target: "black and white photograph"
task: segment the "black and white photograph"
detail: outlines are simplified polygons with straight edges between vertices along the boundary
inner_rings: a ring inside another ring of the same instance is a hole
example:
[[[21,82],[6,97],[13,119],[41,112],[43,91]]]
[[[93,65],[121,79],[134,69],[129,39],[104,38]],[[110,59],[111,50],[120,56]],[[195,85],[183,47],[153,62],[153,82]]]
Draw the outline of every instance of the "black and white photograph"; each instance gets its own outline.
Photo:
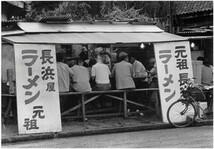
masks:
[[[86,1],[47,1],[3,1],[1,3],[1,134],[1,148],[213,148],[213,0],[170,1],[140,0],[133,1],[129,0]]]

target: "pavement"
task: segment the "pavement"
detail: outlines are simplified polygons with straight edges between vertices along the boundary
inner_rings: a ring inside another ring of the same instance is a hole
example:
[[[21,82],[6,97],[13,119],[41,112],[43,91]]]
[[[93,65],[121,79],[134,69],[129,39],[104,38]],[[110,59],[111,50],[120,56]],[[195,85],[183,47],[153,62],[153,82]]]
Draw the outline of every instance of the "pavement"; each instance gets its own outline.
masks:
[[[134,114],[136,115],[132,115],[125,119],[121,117],[101,118],[91,118],[84,122],[76,120],[63,120],[62,123],[62,130],[61,132],[53,133],[45,133],[33,134],[19,135],[18,132],[18,128],[16,120],[12,119],[7,121],[4,126],[4,128],[2,125],[2,140],[1,138],[2,143],[12,143],[24,141],[37,140],[52,139],[56,138],[71,137],[87,135],[94,135],[98,134],[115,133],[124,132],[137,131],[150,130],[161,129],[165,129],[174,128],[169,124],[161,122],[163,121],[155,115],[151,115],[147,116],[143,115],[138,115]],[[211,117],[210,119],[204,120],[196,124],[198,125],[195,126],[209,125],[213,125],[213,120]]]

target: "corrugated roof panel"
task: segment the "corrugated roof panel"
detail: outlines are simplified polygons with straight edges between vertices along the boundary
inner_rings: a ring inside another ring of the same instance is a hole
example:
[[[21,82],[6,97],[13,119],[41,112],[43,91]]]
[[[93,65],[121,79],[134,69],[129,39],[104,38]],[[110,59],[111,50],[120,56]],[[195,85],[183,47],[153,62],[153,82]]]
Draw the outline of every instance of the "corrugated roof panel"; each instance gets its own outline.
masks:
[[[2,36],[13,35],[24,34],[25,32],[21,30],[15,30],[11,31],[2,31],[1,34]]]
[[[13,43],[20,43],[24,44],[26,43],[45,44],[83,44],[104,43],[113,43],[111,44],[118,43],[129,43],[150,42],[161,42],[176,41],[180,41],[187,40],[187,38],[163,32],[164,33],[53,33],[45,34],[47,33],[33,34],[28,34],[17,36],[7,36],[2,38],[6,40]]]
[[[47,33],[54,32],[162,32],[164,31],[154,25],[140,25],[122,24],[87,24],[82,23],[76,24],[78,23],[64,24],[49,24],[33,22],[22,22],[18,23],[18,25],[20,28],[26,32],[30,33],[34,33],[49,32]]]

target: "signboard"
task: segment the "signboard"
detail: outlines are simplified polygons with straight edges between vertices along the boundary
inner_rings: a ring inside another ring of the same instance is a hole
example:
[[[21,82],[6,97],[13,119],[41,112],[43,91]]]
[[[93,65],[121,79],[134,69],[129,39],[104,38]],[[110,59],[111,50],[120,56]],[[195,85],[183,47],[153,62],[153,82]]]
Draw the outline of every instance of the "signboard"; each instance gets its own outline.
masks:
[[[61,131],[61,120],[59,100],[57,73],[56,62],[55,49],[55,45],[21,44],[14,44],[15,57],[16,77],[17,98],[18,124],[18,128],[19,134],[39,133],[46,132],[57,132]]]
[[[164,122],[168,122],[167,117],[167,111],[169,106],[175,101],[179,99],[181,94],[180,93],[183,85],[184,85],[188,78],[192,78],[193,77],[192,68],[191,55],[190,51],[189,42],[187,41],[183,41],[185,42],[178,42],[160,43],[156,43],[154,44],[155,54],[157,66],[158,80],[160,96],[162,113],[162,117]]]

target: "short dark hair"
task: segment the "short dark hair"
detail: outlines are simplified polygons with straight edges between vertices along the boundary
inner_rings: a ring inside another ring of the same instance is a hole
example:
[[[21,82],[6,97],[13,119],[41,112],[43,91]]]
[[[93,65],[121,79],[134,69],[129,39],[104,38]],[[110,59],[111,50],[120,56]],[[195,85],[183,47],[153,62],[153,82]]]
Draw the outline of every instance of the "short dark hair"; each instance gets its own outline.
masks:
[[[132,58],[136,59],[136,56],[133,54],[129,54],[129,58]]]
[[[96,59],[90,59],[89,62],[89,67],[91,67],[97,63]]]
[[[57,53],[56,56],[56,61],[58,62],[62,62],[64,58],[64,54],[62,53]]]
[[[128,56],[129,55],[125,55],[120,57],[119,56],[119,61],[121,61],[125,60]]]
[[[201,57],[201,56],[196,59],[199,61],[204,61],[204,57]]]

